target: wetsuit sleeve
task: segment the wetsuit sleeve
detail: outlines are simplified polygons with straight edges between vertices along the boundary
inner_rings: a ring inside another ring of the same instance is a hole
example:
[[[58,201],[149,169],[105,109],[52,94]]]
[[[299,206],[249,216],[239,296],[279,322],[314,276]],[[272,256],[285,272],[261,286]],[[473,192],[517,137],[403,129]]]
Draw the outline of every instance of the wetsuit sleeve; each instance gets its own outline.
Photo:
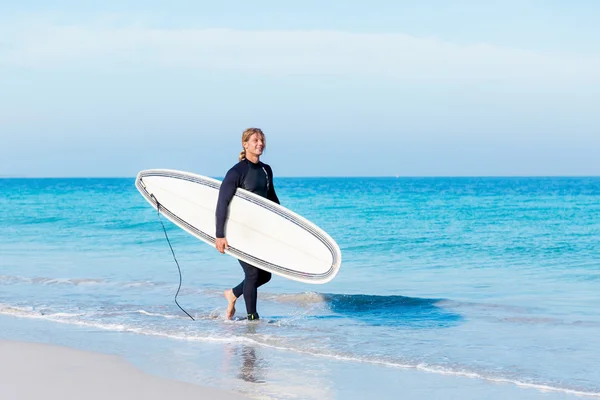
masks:
[[[269,180],[271,184],[269,185],[269,189],[267,195],[267,199],[268,199],[278,204],[280,204],[280,202],[276,194],[273,181],[273,172],[270,166],[267,166],[267,171],[269,175]]]
[[[231,201],[240,182],[240,174],[234,169],[230,169],[226,175],[220,187],[216,209],[216,238],[221,238],[225,237],[225,224],[228,214],[228,208]]]

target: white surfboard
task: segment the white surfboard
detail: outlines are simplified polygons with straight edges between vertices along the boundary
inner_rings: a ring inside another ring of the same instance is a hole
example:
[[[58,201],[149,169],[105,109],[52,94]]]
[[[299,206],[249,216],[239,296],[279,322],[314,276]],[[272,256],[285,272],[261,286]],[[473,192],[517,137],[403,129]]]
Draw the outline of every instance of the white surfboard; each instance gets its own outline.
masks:
[[[242,188],[238,188],[229,206],[228,218],[225,224],[225,232],[229,247],[226,253],[249,264],[286,278],[306,283],[321,284],[331,281],[338,273],[341,263],[341,252],[336,242],[325,232],[313,223],[286,208]],[[150,204],[173,223],[197,238],[213,246],[215,245],[216,206],[221,182],[215,179],[182,171],[163,169],[142,170],[138,175],[135,182],[136,187]]]

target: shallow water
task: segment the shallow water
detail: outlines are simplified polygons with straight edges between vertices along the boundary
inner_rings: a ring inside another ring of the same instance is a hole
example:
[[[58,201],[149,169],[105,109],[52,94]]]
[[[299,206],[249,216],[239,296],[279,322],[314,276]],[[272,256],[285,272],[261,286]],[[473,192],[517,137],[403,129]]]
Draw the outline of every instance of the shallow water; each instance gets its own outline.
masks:
[[[335,280],[325,285],[308,285],[276,277],[259,291],[259,323],[225,320],[222,291],[243,279],[238,262],[188,235],[162,218],[184,275],[178,303],[196,319],[191,321],[172,300],[179,283],[178,272],[156,213],[135,190],[132,179],[0,179],[0,314],[52,323],[86,335],[91,347],[98,336],[89,332],[112,332],[150,339],[167,354],[174,349],[184,353],[194,343],[229,347],[242,364],[266,351],[277,368],[264,367],[270,377],[254,378],[269,386],[272,396],[283,399],[289,388],[278,391],[274,376],[290,353],[304,364],[315,362],[313,376],[330,389],[305,398],[336,398],[343,390],[335,383],[341,369],[367,365],[384,369],[393,376],[410,368],[423,374],[508,384],[526,391],[600,396],[600,203],[600,178],[430,178],[426,179],[362,178],[284,178],[274,181],[281,203],[315,222],[339,242],[343,256],[342,268]],[[194,371],[204,368],[195,357],[184,357],[171,366],[193,382]],[[389,393],[386,385],[369,388],[370,393]],[[245,315],[243,301],[237,302],[238,315]],[[247,382],[242,374],[229,383]]]

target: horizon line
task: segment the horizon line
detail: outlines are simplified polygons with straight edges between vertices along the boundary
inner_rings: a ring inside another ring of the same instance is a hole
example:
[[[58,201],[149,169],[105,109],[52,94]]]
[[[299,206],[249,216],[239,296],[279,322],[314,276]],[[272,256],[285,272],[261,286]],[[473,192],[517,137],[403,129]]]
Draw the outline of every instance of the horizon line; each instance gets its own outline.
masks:
[[[287,175],[276,176],[275,179],[307,179],[322,178],[331,179],[378,178],[395,178],[399,179],[404,178],[416,179],[429,178],[600,178],[600,175],[572,174],[565,174],[561,175],[324,175],[320,176],[314,175],[305,176]],[[0,175],[0,179],[131,179],[136,180],[136,175],[130,176],[54,176]],[[203,175],[212,178],[225,178],[221,176]]]

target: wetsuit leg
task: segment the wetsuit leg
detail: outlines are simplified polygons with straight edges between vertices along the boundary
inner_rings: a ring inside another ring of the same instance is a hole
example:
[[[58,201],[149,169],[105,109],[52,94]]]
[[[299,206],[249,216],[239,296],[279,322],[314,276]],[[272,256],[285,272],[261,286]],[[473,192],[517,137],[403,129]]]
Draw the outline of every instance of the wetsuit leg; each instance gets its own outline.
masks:
[[[257,287],[259,287],[267,283],[271,280],[272,275],[270,272],[260,269],[259,270],[259,275]]]
[[[268,282],[271,278],[271,273],[265,271],[239,260],[238,260],[244,271],[245,275],[245,279],[238,285],[232,289],[235,296],[239,298],[243,293],[248,316],[248,319],[260,319],[256,309],[257,307],[257,288]]]

